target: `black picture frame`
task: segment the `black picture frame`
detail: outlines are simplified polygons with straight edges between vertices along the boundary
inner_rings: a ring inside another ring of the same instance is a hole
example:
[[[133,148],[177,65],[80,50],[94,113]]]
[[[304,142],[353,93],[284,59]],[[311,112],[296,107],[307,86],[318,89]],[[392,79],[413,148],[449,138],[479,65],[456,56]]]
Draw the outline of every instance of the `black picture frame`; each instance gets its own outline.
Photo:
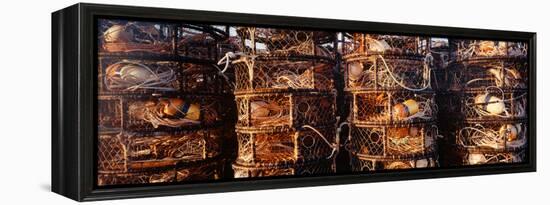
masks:
[[[281,188],[343,184],[401,180],[498,174],[536,171],[536,33],[528,32],[504,31],[386,23],[265,15],[173,9],[79,3],[64,9],[52,13],[52,158],[52,191],[78,201],[86,201],[114,199],[236,191]],[[528,138],[527,163],[412,170],[396,172],[380,172],[365,174],[348,174],[328,176],[285,178],[182,184],[155,185],[132,187],[99,188],[94,185],[94,140],[97,132],[96,127],[97,74],[94,63],[95,24],[93,20],[99,16],[112,16],[143,19],[161,19],[167,21],[183,21],[292,28],[302,28],[332,31],[337,30],[380,33],[385,32],[407,35],[424,35],[463,38],[487,38],[499,40],[527,41],[529,49],[528,57],[529,67],[528,104],[529,108],[528,123]]]

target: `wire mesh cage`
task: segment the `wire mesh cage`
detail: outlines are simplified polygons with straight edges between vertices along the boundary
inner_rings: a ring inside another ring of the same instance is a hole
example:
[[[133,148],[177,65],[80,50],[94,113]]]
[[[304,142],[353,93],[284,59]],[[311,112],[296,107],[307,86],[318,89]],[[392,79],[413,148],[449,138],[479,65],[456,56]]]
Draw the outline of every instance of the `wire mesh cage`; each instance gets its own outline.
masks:
[[[336,33],[302,30],[277,29],[269,28],[246,27],[237,28],[237,33],[241,39],[242,47],[242,52],[253,55],[281,55],[286,56],[290,55],[313,56],[320,56],[328,58],[334,58],[335,52],[334,44],[336,36]]]
[[[137,52],[160,53],[169,53],[173,52],[172,40],[173,40],[175,28],[173,24],[169,24],[152,22],[144,22],[113,20],[101,19],[99,22],[98,38],[100,52]]]
[[[391,55],[397,55],[420,56],[428,54],[430,46],[429,47],[430,39],[427,37],[415,36],[393,35],[368,34],[366,33],[343,33],[343,47],[342,51],[344,55],[376,55],[380,54]]]
[[[433,59],[430,66],[437,70],[445,69],[449,65],[451,54],[449,44],[449,42],[447,38],[439,38],[434,37],[430,38],[430,44],[429,54]]]
[[[232,62],[235,69],[235,79],[236,83],[235,89],[236,93],[253,91],[258,92],[265,92],[281,90],[299,90],[322,91],[328,92],[334,90],[333,77],[332,71],[334,67],[334,63],[321,58],[291,57],[278,57],[258,56],[256,57],[244,56]]]
[[[299,129],[281,129],[271,128],[267,129],[247,128],[237,128],[238,154],[236,162],[241,165],[252,165],[273,166],[273,164],[288,163],[300,163],[312,161],[316,161],[333,157],[338,148],[338,139],[336,138],[335,125],[331,126],[317,127],[305,126]]]
[[[485,121],[487,122],[468,123],[464,123],[462,127],[456,132],[457,145],[467,148],[475,148],[486,149],[494,151],[502,151],[523,149],[527,144],[527,123],[520,121],[498,122],[500,121]]]
[[[349,117],[354,123],[369,124],[389,124],[402,123],[425,122],[435,121],[437,115],[437,105],[434,98],[435,94],[431,91],[427,92],[391,91],[355,91],[350,94],[351,105],[351,112]]]
[[[216,126],[222,123],[225,115],[223,106],[224,98],[219,96],[205,95],[177,95],[179,96],[161,97],[143,97],[132,99],[128,99],[123,105],[123,110],[125,110],[123,117],[123,126],[125,130],[132,131],[168,131],[192,129]]]
[[[216,60],[223,54],[224,50],[218,45],[228,38],[227,28],[224,26],[196,25],[190,24],[183,24],[178,27],[177,44],[176,43],[178,55],[183,56],[189,58],[211,60]]]
[[[453,39],[450,45],[455,52],[453,57],[455,61],[467,61],[479,59],[487,59],[510,58],[526,58],[528,53],[528,48],[526,42],[511,42],[503,41],[481,40],[471,40]]]
[[[103,133],[98,136],[98,171],[102,173],[120,173],[137,172],[149,169],[168,167],[174,166],[178,163],[185,162],[191,162],[215,158],[221,153],[223,134],[222,129],[212,129],[208,130],[192,131],[176,133],[157,133],[153,135],[145,135],[138,133],[130,133],[126,132],[120,133]]]
[[[475,60],[466,61],[460,64],[456,64],[455,71],[451,73],[453,80],[453,86],[456,90],[461,89],[484,89],[490,87],[497,87],[505,90],[510,89],[519,89],[526,90],[528,83],[528,64],[526,59],[485,59],[483,60]]]
[[[169,61],[137,60],[133,60],[114,58],[104,59],[100,58],[99,63],[99,85],[99,94],[136,94],[159,93],[174,92],[179,90],[182,85],[181,72],[180,66],[177,62]]]
[[[438,129],[435,123],[419,123],[417,124],[409,124],[389,126],[369,126],[353,124],[350,127],[350,132],[348,140],[346,143],[346,148],[351,154],[374,157],[387,157],[396,159],[420,156],[435,152],[437,147],[436,138],[438,135]]]
[[[514,119],[524,119],[527,115],[527,91],[504,91],[501,89],[496,87],[492,87],[481,91],[464,91],[462,102],[462,113],[465,119],[474,121],[477,120],[483,120],[500,121]]]
[[[98,186],[115,185],[142,184],[167,183],[184,182],[191,182],[215,180],[220,179],[223,175],[223,163],[219,161],[207,161],[205,162],[193,163],[157,169],[153,169],[134,172],[120,173],[98,173]]]
[[[383,170],[409,169],[418,168],[429,168],[438,167],[439,163],[437,157],[433,155],[420,156],[416,158],[404,159],[380,158],[374,158],[365,156],[357,155],[351,155],[350,160],[351,170],[354,172],[365,172]]]
[[[144,60],[133,60],[122,56],[118,57],[100,58],[99,63],[99,93],[113,95],[138,95],[174,93],[213,94],[228,94],[231,90],[230,79],[225,78],[226,76],[220,74],[218,69],[211,64],[197,63],[188,63],[172,61]]]
[[[462,157],[462,165],[476,165],[491,164],[514,163],[520,163],[525,162],[526,156],[525,149],[520,149],[512,151],[501,151],[491,150],[476,148],[471,148],[463,149],[465,148],[460,148],[461,153]]]
[[[237,112],[238,118],[237,125],[243,127],[273,127],[282,126],[299,127],[303,125],[309,125],[313,126],[335,124],[335,93],[299,92],[291,93],[287,92],[273,93],[256,93],[252,92],[250,93],[236,95]]]
[[[97,110],[98,117],[97,122],[98,120],[98,129],[101,133],[103,131],[107,131],[120,130],[122,127],[122,113],[123,115],[122,101],[119,97],[102,96],[98,96],[97,106],[98,112]]]
[[[344,71],[346,90],[357,90],[404,89],[412,91],[419,91],[431,89],[431,69],[423,56],[382,55],[381,53],[376,55],[352,55],[344,56]]]
[[[237,178],[263,177],[286,176],[300,176],[317,175],[321,175],[330,174],[335,172],[332,160],[321,160],[316,162],[302,163],[283,164],[276,166],[247,166],[236,163],[232,165],[234,172],[234,177]]]

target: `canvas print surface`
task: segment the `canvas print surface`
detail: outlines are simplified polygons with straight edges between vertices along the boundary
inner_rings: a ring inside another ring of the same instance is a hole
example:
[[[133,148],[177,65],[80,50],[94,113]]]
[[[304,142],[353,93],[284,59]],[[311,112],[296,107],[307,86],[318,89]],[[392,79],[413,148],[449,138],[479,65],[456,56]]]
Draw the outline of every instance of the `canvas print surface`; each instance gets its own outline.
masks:
[[[454,167],[526,162],[527,138],[528,47],[526,42],[509,42],[486,39],[457,39],[438,36],[409,36],[386,33],[369,33],[324,31],[206,24],[103,18],[97,20],[97,110],[96,169],[98,186],[207,182],[285,177],[298,177],[394,171],[399,172],[411,169],[449,169]]]

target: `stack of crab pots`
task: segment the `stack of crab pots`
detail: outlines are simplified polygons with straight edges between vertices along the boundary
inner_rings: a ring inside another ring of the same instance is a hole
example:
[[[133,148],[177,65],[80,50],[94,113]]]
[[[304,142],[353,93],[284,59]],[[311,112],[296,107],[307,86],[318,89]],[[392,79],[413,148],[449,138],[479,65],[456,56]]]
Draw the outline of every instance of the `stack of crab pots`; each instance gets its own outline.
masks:
[[[343,41],[342,52],[346,99],[350,107],[350,111],[347,122],[350,128],[349,134],[345,146],[350,155],[351,171],[367,171],[434,167],[438,165],[437,146],[435,142],[438,131],[436,124],[437,109],[434,98],[435,94],[432,85],[431,66],[433,58],[429,53],[429,38],[409,36],[382,35],[359,33],[343,33]]]
[[[240,53],[231,61],[235,74],[235,88],[234,92],[237,109],[237,121],[236,130],[238,145],[238,154],[233,166],[234,174],[236,178],[294,175],[325,174],[334,172],[333,160],[338,148],[338,140],[336,136],[335,97],[334,83],[332,78],[335,65],[334,56],[334,45],[335,33],[263,28],[240,27],[235,29],[241,43]]]
[[[110,20],[99,19],[98,59],[98,129],[97,182],[99,186],[124,184],[167,183],[217,179],[223,174],[223,160],[220,156],[225,136],[223,128],[225,115],[222,102],[231,100],[231,94],[224,78],[220,77],[216,68],[212,66],[219,52],[217,45],[228,36],[222,27],[211,26]]]
[[[448,165],[472,165],[502,163],[515,163],[524,161],[527,142],[526,136],[527,128],[527,72],[528,67],[527,60],[527,50],[526,43],[483,40],[470,40],[452,39],[450,44],[452,53],[453,63],[449,73],[451,81],[448,91],[456,96],[456,103],[452,105],[449,114],[456,117],[453,131],[454,145],[457,150],[458,155],[451,159]]]

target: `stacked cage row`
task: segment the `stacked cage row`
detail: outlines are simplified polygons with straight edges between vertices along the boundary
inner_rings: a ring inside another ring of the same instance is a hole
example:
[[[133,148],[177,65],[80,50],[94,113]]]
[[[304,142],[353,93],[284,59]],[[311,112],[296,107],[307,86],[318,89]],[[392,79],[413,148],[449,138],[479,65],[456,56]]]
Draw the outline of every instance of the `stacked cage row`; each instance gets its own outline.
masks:
[[[231,62],[235,75],[235,88],[234,92],[237,109],[236,129],[238,145],[238,154],[233,166],[235,178],[252,177],[267,177],[271,176],[324,174],[334,172],[333,157],[338,148],[335,130],[336,122],[335,94],[333,78],[334,66],[334,33],[266,28],[240,27],[235,29],[241,46]]]
[[[343,64],[346,100],[349,104],[348,124],[350,129],[345,147],[350,153],[350,163],[352,171],[371,171],[389,169],[401,169],[435,167],[438,163],[437,148],[435,141],[438,134],[438,129],[436,123],[437,107],[435,103],[435,93],[432,87],[432,73],[431,66],[433,58],[429,53],[429,39],[424,37],[368,34],[360,33],[342,33],[342,42]]]
[[[446,103],[448,108],[445,112],[452,116],[455,123],[449,126],[452,145],[456,150],[457,156],[449,156],[449,165],[470,165],[504,163],[516,163],[525,161],[525,149],[527,145],[527,91],[528,77],[527,50],[526,43],[485,40],[470,40],[452,39],[450,43],[453,62],[448,70],[449,76],[448,94],[455,96]]]
[[[98,186],[124,184],[167,183],[216,179],[223,175],[224,160],[222,156],[227,126],[224,121],[227,115],[223,102],[231,101],[228,84],[213,65],[219,54],[225,51],[218,45],[227,39],[227,34],[223,27],[200,25],[175,24],[99,19],[98,24],[98,99],[97,180]]]

